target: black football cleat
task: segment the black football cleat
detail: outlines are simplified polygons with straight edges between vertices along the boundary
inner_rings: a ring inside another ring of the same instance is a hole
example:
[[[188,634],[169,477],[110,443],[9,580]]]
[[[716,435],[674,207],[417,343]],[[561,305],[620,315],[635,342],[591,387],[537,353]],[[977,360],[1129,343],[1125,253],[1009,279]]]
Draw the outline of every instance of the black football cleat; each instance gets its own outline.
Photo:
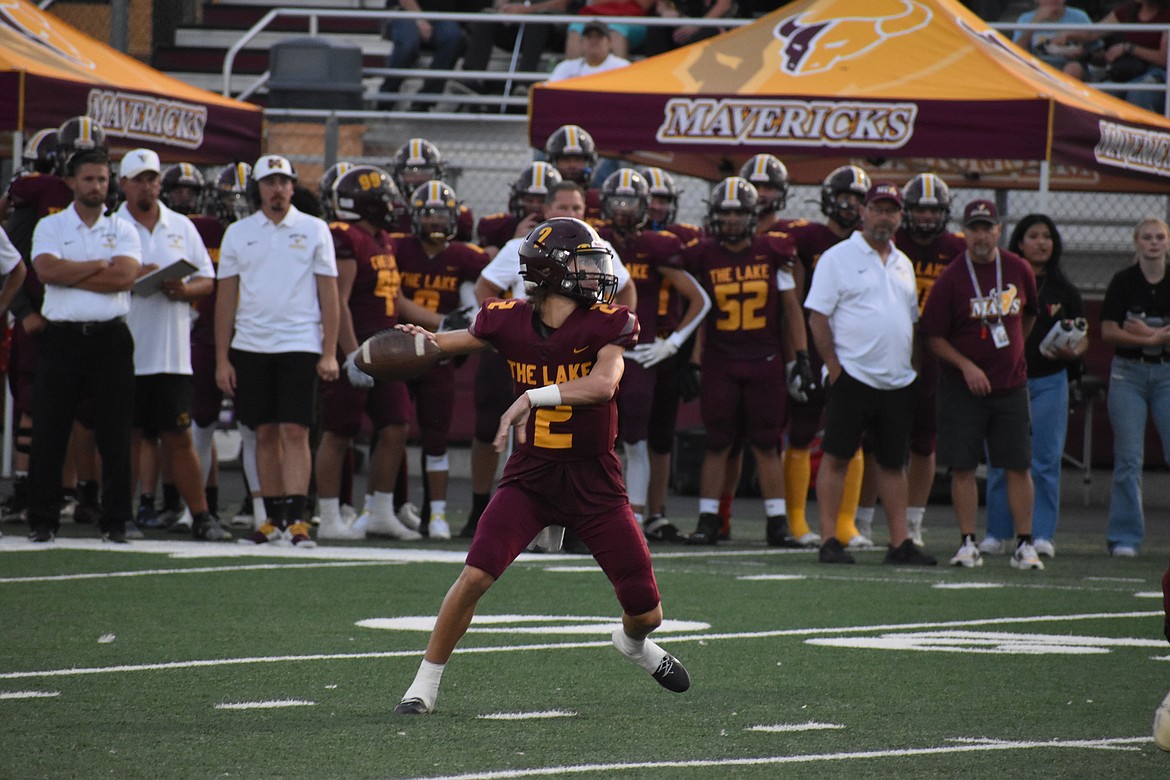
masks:
[[[927,566],[937,566],[937,559],[919,550],[911,538],[907,538],[902,544],[897,547],[890,545],[883,563],[894,565]]]
[[[673,692],[681,693],[688,690],[691,682],[690,677],[685,667],[672,655],[666,653],[656,669],[651,676],[663,687]]]
[[[32,529],[28,535],[28,541],[35,543],[46,543],[54,541],[55,537],[55,533],[50,529],[43,527],[37,527]]]
[[[839,540],[833,537],[823,543],[819,550],[819,562],[827,564],[855,564],[856,562],[852,555],[844,549]]]
[[[686,538],[677,527],[662,515],[654,515],[646,519],[643,529],[644,535],[648,541],[679,543],[686,541]]]
[[[805,545],[792,536],[786,516],[782,515],[766,517],[766,541],[768,546],[792,549],[804,549]]]
[[[103,542],[118,544],[128,544],[129,542],[125,530],[121,528],[111,528],[104,531],[102,537]]]
[[[403,700],[396,705],[393,711],[395,715],[426,715],[431,713],[431,709],[419,698],[409,698]]]
[[[702,513],[699,518],[697,528],[687,539],[687,543],[691,545],[716,545],[719,539],[721,522],[719,516],[713,513]]]

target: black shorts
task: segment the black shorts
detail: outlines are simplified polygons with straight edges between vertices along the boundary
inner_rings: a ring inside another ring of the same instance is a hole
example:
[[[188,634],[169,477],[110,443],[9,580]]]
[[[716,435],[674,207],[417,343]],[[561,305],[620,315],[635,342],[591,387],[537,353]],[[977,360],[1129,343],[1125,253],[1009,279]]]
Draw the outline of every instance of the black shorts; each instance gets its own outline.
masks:
[[[822,451],[843,460],[850,460],[854,455],[865,436],[880,467],[890,469],[902,469],[906,463],[909,434],[913,418],[917,391],[913,383],[903,388],[888,390],[874,388],[842,372],[829,390],[825,406],[825,428],[822,444]]]
[[[190,412],[193,394],[193,379],[191,375],[171,374],[154,374],[135,377],[135,389],[133,427],[153,437],[160,433],[187,430],[191,424]]]
[[[232,349],[229,353],[229,359],[236,372],[235,408],[239,422],[252,429],[264,424],[291,423],[311,427],[315,420],[315,406],[318,354],[301,352],[273,353],[255,353]]]
[[[938,417],[937,462],[960,471],[974,470],[979,463],[986,448],[990,466],[1023,472],[1031,468],[1030,404],[1026,385],[984,397],[977,397],[968,390],[963,379],[947,372],[940,378],[937,402]]]

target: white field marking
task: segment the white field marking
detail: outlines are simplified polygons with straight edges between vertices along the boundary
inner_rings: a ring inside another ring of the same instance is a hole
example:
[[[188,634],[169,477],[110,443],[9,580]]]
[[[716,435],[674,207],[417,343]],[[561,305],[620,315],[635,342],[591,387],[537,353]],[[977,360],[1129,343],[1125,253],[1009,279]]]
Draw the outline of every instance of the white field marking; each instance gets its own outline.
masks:
[[[1160,661],[1170,661],[1170,656],[1150,656],[1151,660]]]
[[[785,580],[803,580],[807,579],[807,575],[797,574],[765,574],[763,575],[749,575],[737,576],[736,579],[740,581],[762,581]]]
[[[784,724],[762,725],[752,726],[745,729],[747,731],[773,733],[798,732],[805,731],[842,729],[846,728],[843,724],[822,723],[811,721],[801,724]]]
[[[467,633],[502,634],[560,634],[601,635],[608,636],[622,624],[611,616],[525,615],[506,614],[502,615],[475,615]],[[436,617],[432,615],[389,618],[374,618],[357,621],[355,625],[365,628],[388,630],[431,632],[436,624]],[[709,623],[666,619],[656,631],[656,636],[666,633],[676,633],[686,631],[701,631],[711,628]],[[524,625],[554,623],[554,625]],[[501,626],[494,629],[487,626]]]
[[[978,582],[954,582],[952,583],[937,583],[931,586],[935,589],[952,589],[956,590],[973,589],[995,589],[1007,587],[1004,583]]]
[[[518,720],[551,718],[572,717],[577,715],[576,711],[566,710],[550,710],[546,711],[507,713],[502,712],[498,713],[485,714],[477,716],[479,719],[498,720]]]
[[[1111,582],[1128,583],[1140,583],[1147,581],[1143,578],[1132,578],[1110,577],[1102,577],[1088,576],[1083,578],[1084,580],[1089,581]]]
[[[30,699],[33,698],[50,698],[59,696],[61,692],[55,691],[50,692],[44,691],[20,691],[4,692],[0,691],[0,700]]]
[[[740,758],[581,764],[478,772],[430,777],[429,780],[505,780],[517,778],[609,772],[628,772],[632,770],[714,768],[800,764],[940,755],[950,755],[1013,750],[1044,749],[1088,749],[1141,751],[1139,746],[1152,742],[1151,736],[1089,740],[1011,741],[1004,740],[980,741],[968,744],[921,748],[892,749],[816,754]]]
[[[58,538],[50,544],[36,544],[20,538],[6,536],[0,539],[0,552],[41,552],[64,549],[125,554],[140,553],[165,554],[177,559],[196,558],[278,558],[305,561],[392,561],[406,563],[464,563],[466,551],[436,549],[427,547],[321,546],[305,550],[291,545],[216,543],[171,540],[161,541],[151,540],[137,541],[124,545],[112,545],[93,538]],[[529,560],[558,560],[552,556],[529,555]],[[559,560],[581,560],[579,556],[564,555]]]
[[[719,640],[745,639],[749,640],[814,635],[906,630],[937,630],[947,628],[1071,621],[1149,618],[1164,615],[1159,611],[1112,613],[1088,613],[1068,615],[1048,615],[981,619],[932,623],[885,624],[866,626],[822,627],[714,634],[698,634],[662,638],[662,644]],[[357,653],[316,654],[208,659],[159,663],[0,673],[0,679],[18,679],[85,675],[290,662],[385,659],[402,657],[416,659],[421,655],[422,649]],[[601,641],[585,641],[468,648],[458,648],[458,654],[491,654],[503,652],[545,651],[611,647],[609,639]]]
[[[814,638],[805,640],[806,644],[861,649],[996,654],[1069,654],[1080,655],[1109,653],[1111,647],[1162,647],[1164,642],[1144,639],[1041,634],[956,631],[910,633],[887,634],[877,637],[854,637]]]
[[[222,703],[215,705],[215,709],[220,710],[236,710],[269,709],[294,707],[309,706],[315,706],[317,702],[305,700],[287,699],[285,700],[274,700],[250,702],[236,702]]]
[[[585,565],[575,566],[568,565],[564,566],[552,566],[544,567],[544,571],[556,573],[601,573],[601,569],[596,565]]]
[[[66,575],[54,575],[0,578],[0,584],[10,584],[40,582],[54,582],[114,578],[129,578],[134,577],[185,574],[197,574],[271,570],[282,570],[363,566],[398,565],[398,562],[356,561],[326,562],[256,564],[229,566],[185,568],[177,569],[161,569],[82,573]]]
[[[1139,598],[1144,598],[1159,599],[1163,598],[1163,593],[1159,591],[1143,591],[1134,593],[1134,597]]]

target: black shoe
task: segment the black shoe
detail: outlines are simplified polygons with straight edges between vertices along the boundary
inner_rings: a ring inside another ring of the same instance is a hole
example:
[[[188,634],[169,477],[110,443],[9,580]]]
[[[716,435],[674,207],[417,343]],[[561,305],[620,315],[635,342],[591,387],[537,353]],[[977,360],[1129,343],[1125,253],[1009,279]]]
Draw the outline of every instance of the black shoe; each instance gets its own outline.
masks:
[[[194,516],[192,528],[192,535],[194,539],[212,541],[214,542],[232,540],[232,534],[224,529],[217,519],[207,511]]]
[[[119,544],[129,544],[125,530],[121,528],[113,528],[103,532],[102,536],[103,542]]]
[[[75,506],[73,514],[73,522],[79,524],[97,524],[100,520],[101,512],[99,508],[94,507],[79,503]]]
[[[819,562],[830,564],[855,564],[856,562],[852,555],[848,553],[837,539],[833,537],[824,542],[819,549]]]
[[[420,698],[411,698],[405,699],[395,706],[393,712],[397,715],[426,715],[432,712]]]
[[[675,525],[662,515],[653,515],[646,519],[643,529],[646,539],[650,541],[680,543],[686,541],[686,538]]]
[[[702,513],[699,518],[697,528],[687,539],[687,545],[714,545],[718,543],[721,522],[717,513]]]
[[[933,557],[920,551],[911,538],[907,538],[899,547],[889,546],[883,563],[895,565],[937,566],[937,560]]]
[[[28,541],[35,543],[43,543],[52,542],[55,538],[55,533],[47,528],[42,527],[38,528],[33,528],[27,536]]]
[[[766,541],[768,546],[792,549],[804,549],[804,545],[791,535],[786,515],[767,517],[766,526]]]
[[[689,689],[691,680],[686,669],[678,659],[667,653],[651,676],[665,688],[673,692],[682,693]]]

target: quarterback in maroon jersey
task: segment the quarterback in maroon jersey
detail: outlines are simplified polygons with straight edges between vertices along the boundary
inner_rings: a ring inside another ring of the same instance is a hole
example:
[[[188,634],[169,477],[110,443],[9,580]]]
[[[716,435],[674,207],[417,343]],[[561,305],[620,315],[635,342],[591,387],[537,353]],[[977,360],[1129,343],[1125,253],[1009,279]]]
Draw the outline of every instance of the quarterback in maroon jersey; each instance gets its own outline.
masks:
[[[488,299],[470,329],[436,334],[432,338],[445,353],[460,354],[494,347],[509,363],[518,397],[500,420],[496,449],[504,450],[510,428],[515,430],[515,447],[499,486],[481,518],[462,573],[445,597],[416,678],[394,710],[396,714],[415,715],[433,713],[444,666],[473,618],[479,600],[534,537],[553,521],[563,523],[584,541],[611,582],[623,610],[622,625],[613,632],[614,647],[670,691],[687,691],[691,678],[679,661],[646,637],[662,623],[661,602],[646,543],[629,507],[614,446],[617,429],[616,389],[623,373],[625,348],[638,338],[638,321],[626,307],[611,304],[617,283],[610,254],[595,230],[577,219],[559,218],[538,225],[520,248],[525,278],[535,286],[529,300]]]

